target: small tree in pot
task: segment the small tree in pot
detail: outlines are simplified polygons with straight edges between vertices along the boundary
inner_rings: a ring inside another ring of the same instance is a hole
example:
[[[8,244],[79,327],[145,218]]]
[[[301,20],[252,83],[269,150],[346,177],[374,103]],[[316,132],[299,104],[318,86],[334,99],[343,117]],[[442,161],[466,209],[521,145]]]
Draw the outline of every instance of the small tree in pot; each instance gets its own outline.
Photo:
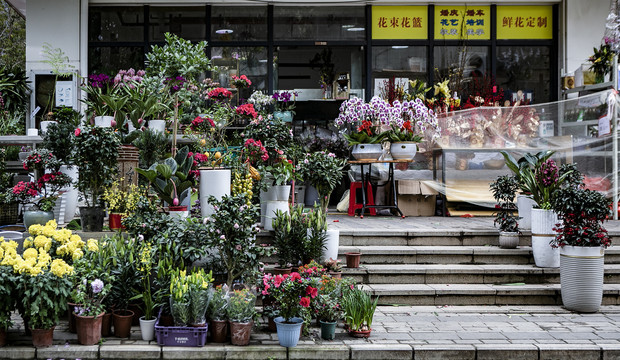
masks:
[[[514,215],[517,207],[514,201],[516,192],[519,187],[519,182],[515,176],[504,175],[497,178],[495,182],[491,183],[490,187],[494,197],[497,202],[495,206],[496,210],[494,224],[495,226],[499,225],[500,232],[499,241],[500,247],[511,248],[515,248],[518,246],[520,233],[517,221],[521,218]]]

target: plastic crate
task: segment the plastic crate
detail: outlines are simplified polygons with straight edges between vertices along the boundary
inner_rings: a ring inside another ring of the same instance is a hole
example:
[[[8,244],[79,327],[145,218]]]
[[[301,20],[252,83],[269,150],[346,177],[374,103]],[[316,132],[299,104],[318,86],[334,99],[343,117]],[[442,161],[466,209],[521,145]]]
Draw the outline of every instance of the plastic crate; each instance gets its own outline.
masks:
[[[197,347],[201,347],[205,345],[207,337],[208,324],[203,327],[174,327],[159,326],[160,315],[158,317],[155,326],[155,331],[158,344],[164,346],[174,346]]]

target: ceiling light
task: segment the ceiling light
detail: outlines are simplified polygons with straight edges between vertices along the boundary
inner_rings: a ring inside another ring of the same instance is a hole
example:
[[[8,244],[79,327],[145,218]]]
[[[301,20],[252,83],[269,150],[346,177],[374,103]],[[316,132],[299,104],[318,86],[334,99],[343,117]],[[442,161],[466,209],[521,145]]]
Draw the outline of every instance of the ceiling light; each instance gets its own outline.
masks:
[[[356,26],[352,24],[345,24],[347,25],[342,25],[342,28],[352,28]]]
[[[361,27],[354,27],[350,28],[347,28],[347,31],[357,32],[361,31],[365,31],[365,28]]]
[[[392,49],[404,49],[408,48],[408,46],[392,46]]]
[[[219,29],[214,32],[217,34],[229,34],[233,33],[233,30],[231,29]]]

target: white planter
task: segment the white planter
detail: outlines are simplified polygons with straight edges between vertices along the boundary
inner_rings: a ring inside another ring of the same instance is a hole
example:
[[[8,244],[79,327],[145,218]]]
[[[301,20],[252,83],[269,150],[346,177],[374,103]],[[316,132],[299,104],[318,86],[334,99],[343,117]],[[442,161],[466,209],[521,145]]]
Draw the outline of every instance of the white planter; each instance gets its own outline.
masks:
[[[260,217],[261,219],[260,226],[264,228],[265,224],[265,218],[267,207],[267,202],[275,200],[271,185],[265,190],[261,190],[260,193]]]
[[[114,120],[114,117],[112,116],[95,116],[94,120],[95,122],[95,126],[98,127],[111,127],[112,125],[112,120]]]
[[[604,247],[590,247],[564,246],[560,251],[560,270],[561,292],[563,304],[568,310],[582,312],[596,312],[600,307],[602,302],[604,271]]]
[[[515,232],[500,232],[499,239],[499,246],[503,248],[517,248],[517,247],[519,243],[519,233]]]
[[[214,212],[213,206],[208,203],[209,196],[213,196],[220,200],[225,195],[230,195],[231,179],[231,169],[208,169],[206,170],[200,170],[200,182],[199,193],[201,209],[201,214],[203,218],[213,214]]]
[[[322,262],[332,259],[338,259],[339,237],[339,230],[332,229],[326,231],[326,235],[325,246],[322,251],[321,258]]]
[[[555,268],[560,266],[559,248],[551,248],[550,242],[554,239],[555,235],[553,229],[558,222],[557,216],[552,210],[532,209],[532,231],[532,250],[536,266],[541,267],[548,267]]]
[[[382,144],[357,144],[359,145],[354,145],[352,151],[352,155],[355,159],[360,160],[377,160],[381,156],[383,152],[383,148]]]
[[[60,172],[70,176],[74,184],[67,187],[63,190],[65,191],[62,196],[65,202],[64,221],[66,223],[70,222],[75,216],[77,208],[78,202],[79,192],[75,185],[78,179],[79,174],[77,166],[69,167],[65,165],[60,167]]]
[[[274,230],[272,222],[275,217],[276,217],[275,212],[278,210],[288,213],[289,211],[289,206],[288,201],[266,201],[266,209],[264,229],[270,231]]]
[[[400,160],[411,160],[414,158],[417,151],[417,143],[413,142],[398,142],[396,143],[392,143],[390,147],[390,151],[393,159]]]
[[[289,185],[276,185],[271,188],[273,192],[273,196],[274,196],[273,200],[280,201],[288,201],[290,196],[291,186]]]
[[[139,318],[140,329],[142,337],[142,339],[146,341],[150,341],[155,339],[155,325],[156,319],[149,320],[145,320],[143,316]]]
[[[48,127],[50,125],[53,123],[56,123],[56,121],[41,121],[40,123],[41,133],[44,134],[45,134]]]
[[[156,132],[164,133],[166,128],[166,121],[164,120],[152,120],[148,121],[148,128]]]
[[[183,206],[179,206],[179,210],[173,210],[169,208],[168,207],[168,212],[171,217],[173,218],[182,220],[187,218],[189,215],[189,207],[182,205]],[[186,210],[180,210],[181,209],[185,208],[184,209]]]
[[[522,218],[518,220],[519,228],[522,229],[531,229],[531,211],[533,207],[536,203],[533,199],[525,195],[517,195],[517,200],[518,216]]]

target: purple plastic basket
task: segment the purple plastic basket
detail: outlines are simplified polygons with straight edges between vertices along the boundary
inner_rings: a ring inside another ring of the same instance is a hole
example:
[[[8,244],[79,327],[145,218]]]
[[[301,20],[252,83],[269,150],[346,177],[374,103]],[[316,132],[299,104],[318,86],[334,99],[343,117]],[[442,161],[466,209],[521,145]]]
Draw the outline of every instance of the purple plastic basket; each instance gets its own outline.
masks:
[[[155,326],[155,331],[158,344],[164,346],[174,346],[197,347],[201,347],[205,345],[207,337],[208,324],[202,327],[173,327],[159,326],[160,315],[158,317]]]

